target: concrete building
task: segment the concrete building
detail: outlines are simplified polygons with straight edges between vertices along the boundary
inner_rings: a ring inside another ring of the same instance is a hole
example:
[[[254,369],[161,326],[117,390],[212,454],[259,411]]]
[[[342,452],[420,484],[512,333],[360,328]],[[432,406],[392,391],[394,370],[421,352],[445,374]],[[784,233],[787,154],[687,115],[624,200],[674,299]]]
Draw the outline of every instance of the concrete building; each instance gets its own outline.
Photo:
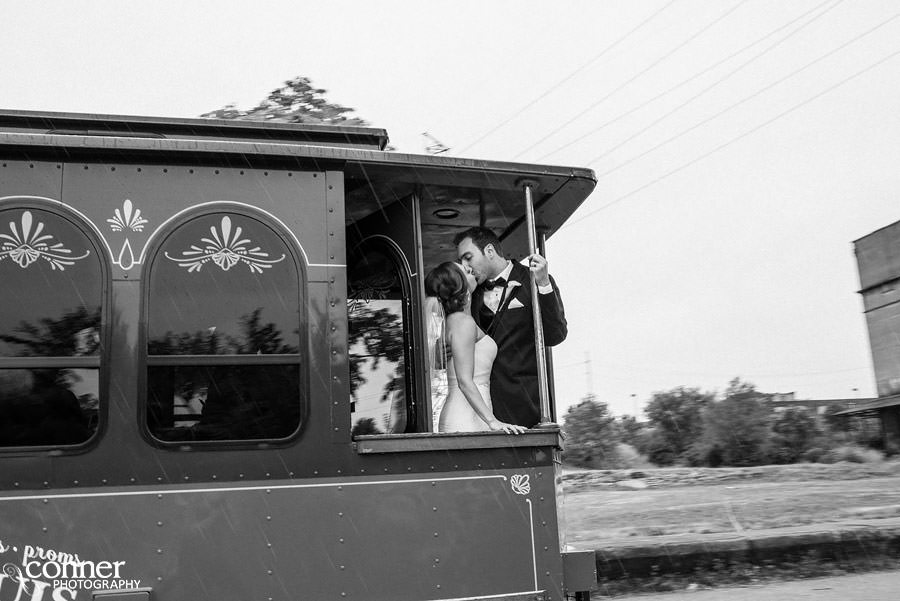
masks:
[[[885,448],[900,451],[900,220],[859,239],[854,242],[860,281],[860,293],[862,297],[870,344],[878,398],[859,405],[842,413],[850,415],[878,415],[881,421],[882,435]]]

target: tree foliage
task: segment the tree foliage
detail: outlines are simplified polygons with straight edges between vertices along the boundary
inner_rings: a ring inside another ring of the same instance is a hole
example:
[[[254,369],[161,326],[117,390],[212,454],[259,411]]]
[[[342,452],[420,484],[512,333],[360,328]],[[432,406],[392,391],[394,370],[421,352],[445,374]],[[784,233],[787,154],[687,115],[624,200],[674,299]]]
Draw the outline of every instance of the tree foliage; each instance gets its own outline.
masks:
[[[814,416],[804,410],[791,408],[779,414],[772,424],[772,433],[770,459],[773,463],[791,463],[801,460],[805,452],[812,448],[821,432]]]
[[[693,443],[699,439],[702,431],[702,411],[715,400],[713,394],[701,392],[698,388],[677,387],[668,391],[654,393],[645,411],[653,431],[646,444],[646,448],[641,449],[655,463],[662,465],[670,465],[679,460]]]
[[[724,399],[710,404],[702,413],[702,437],[690,452],[693,463],[703,463],[715,466],[719,465],[740,466],[759,465],[767,462],[770,433],[770,409],[762,400],[754,385],[735,379],[729,385]]]
[[[563,457],[566,462],[580,467],[615,467],[617,457],[615,447],[619,441],[615,419],[611,414],[606,403],[596,400],[593,395],[588,395],[577,405],[570,407],[564,417],[563,431],[566,442]]]
[[[367,126],[368,122],[351,114],[354,109],[330,102],[323,96],[327,90],[313,87],[311,80],[306,77],[298,76],[286,81],[283,85],[273,90],[256,106],[248,110],[239,109],[233,104],[229,104],[222,108],[202,114],[201,117],[222,119],[298,123]]]

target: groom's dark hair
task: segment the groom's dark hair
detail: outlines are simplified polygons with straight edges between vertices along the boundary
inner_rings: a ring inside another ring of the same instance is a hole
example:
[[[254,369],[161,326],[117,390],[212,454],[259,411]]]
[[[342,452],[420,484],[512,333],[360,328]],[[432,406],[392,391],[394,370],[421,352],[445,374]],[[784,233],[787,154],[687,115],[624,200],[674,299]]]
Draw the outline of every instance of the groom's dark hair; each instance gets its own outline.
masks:
[[[483,253],[486,245],[492,245],[496,253],[501,257],[505,258],[500,241],[496,234],[488,228],[475,226],[459,233],[454,237],[453,244],[458,246],[463,240],[468,238],[472,240],[473,244]]]

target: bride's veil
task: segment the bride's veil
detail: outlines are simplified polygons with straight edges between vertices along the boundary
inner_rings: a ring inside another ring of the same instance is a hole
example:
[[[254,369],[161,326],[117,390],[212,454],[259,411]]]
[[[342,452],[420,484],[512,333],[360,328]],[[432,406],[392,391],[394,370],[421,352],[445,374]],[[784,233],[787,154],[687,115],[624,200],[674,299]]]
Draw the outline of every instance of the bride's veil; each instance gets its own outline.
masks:
[[[443,308],[437,298],[429,296],[425,300],[424,314],[426,322],[425,327],[427,335],[428,349],[428,362],[429,378],[431,389],[433,431],[437,433],[441,410],[448,393],[446,338],[445,318]]]

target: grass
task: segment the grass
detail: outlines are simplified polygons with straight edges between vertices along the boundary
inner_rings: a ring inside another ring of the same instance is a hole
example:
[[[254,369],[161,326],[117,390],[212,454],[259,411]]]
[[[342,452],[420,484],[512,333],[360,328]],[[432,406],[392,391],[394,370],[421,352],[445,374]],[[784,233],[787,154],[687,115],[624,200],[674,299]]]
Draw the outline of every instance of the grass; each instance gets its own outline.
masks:
[[[843,522],[874,524],[883,519],[900,517],[900,460],[875,463],[806,464],[744,468],[659,468],[640,470],[570,470],[563,477],[566,502],[567,543],[579,548],[595,549],[635,543],[654,544],[673,536],[680,540],[712,534],[738,535],[745,532],[816,524],[825,528]],[[900,567],[900,550],[886,547],[863,555],[825,556],[814,550],[786,557],[777,563],[767,561],[760,564],[714,558],[687,574],[666,574],[657,570],[641,578],[629,577],[602,581],[596,599],[631,594],[763,583],[791,579],[830,576]]]
[[[876,464],[814,464],[744,468],[671,468],[634,471],[573,471],[564,476],[568,542],[584,548],[586,543],[608,545],[637,538],[679,535],[729,533],[806,525],[900,517],[900,460]]]

